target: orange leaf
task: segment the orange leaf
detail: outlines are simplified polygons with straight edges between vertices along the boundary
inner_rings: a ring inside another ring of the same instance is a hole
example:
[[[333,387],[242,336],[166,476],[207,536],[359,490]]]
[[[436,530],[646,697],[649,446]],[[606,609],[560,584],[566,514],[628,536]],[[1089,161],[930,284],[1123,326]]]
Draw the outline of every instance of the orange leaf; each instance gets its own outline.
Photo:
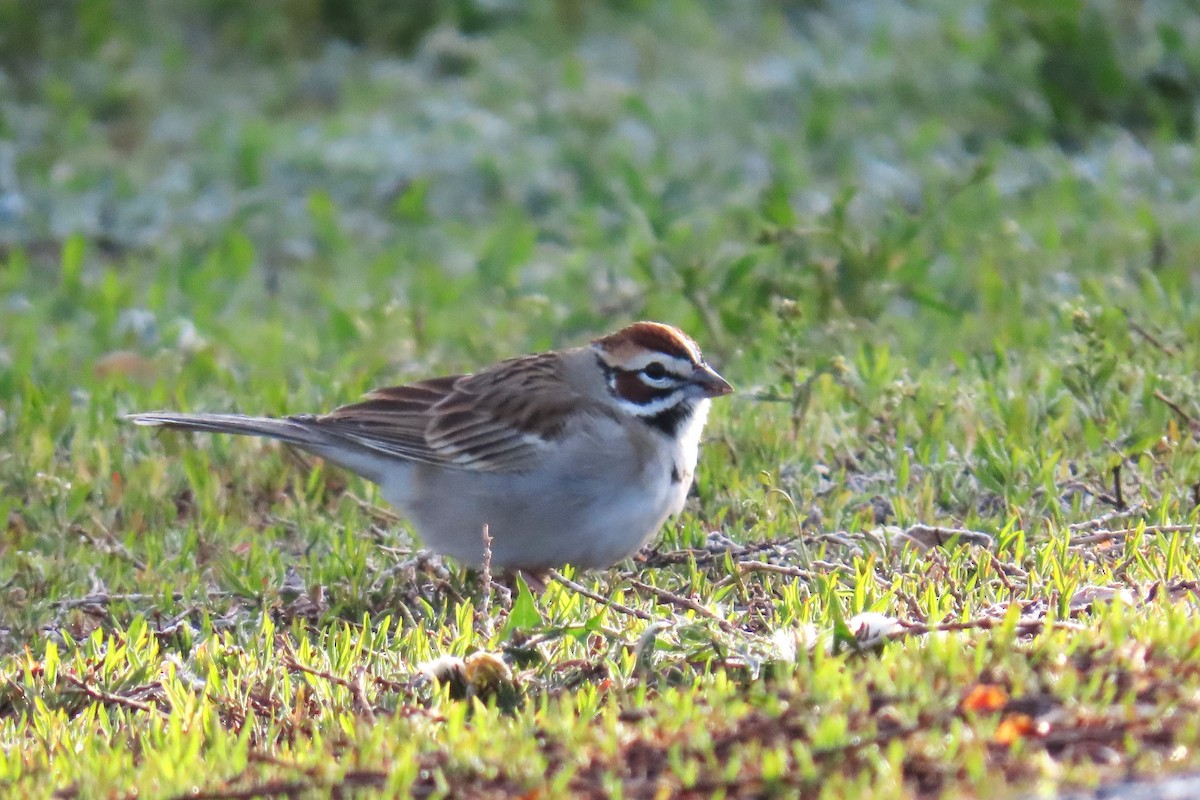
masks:
[[[1028,715],[1021,713],[1017,713],[1006,716],[997,727],[992,740],[999,744],[1010,745],[1023,738],[1035,733],[1036,727],[1034,720]]]
[[[975,684],[961,702],[961,709],[968,712],[983,713],[996,711],[1004,707],[1008,700],[1007,692],[1003,687],[995,684]]]

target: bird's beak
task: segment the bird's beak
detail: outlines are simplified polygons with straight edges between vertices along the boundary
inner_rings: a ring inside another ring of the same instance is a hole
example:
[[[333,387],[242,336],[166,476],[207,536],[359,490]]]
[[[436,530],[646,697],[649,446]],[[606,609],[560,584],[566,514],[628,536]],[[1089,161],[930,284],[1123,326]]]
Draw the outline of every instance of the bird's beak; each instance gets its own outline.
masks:
[[[694,368],[691,378],[692,383],[701,388],[706,397],[717,397],[727,395],[734,391],[733,386],[706,364],[700,364]]]

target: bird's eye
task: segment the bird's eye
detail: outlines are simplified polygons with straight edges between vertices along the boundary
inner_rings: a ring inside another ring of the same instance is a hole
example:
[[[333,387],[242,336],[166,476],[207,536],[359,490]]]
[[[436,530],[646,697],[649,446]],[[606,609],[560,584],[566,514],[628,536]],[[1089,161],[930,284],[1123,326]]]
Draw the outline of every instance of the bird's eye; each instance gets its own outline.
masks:
[[[653,380],[659,380],[666,377],[667,371],[663,364],[659,362],[651,362],[643,368],[642,372],[649,378]]]

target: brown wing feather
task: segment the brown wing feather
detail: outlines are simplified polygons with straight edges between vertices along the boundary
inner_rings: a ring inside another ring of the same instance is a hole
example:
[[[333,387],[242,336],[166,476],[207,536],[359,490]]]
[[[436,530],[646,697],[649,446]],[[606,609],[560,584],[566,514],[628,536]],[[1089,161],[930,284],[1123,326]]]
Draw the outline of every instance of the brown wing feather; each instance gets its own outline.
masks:
[[[562,382],[557,358],[543,354],[506,361],[473,375],[451,376],[374,390],[360,402],[342,407],[312,421],[319,427],[368,448],[413,461],[466,470],[521,471],[538,460],[543,448],[564,428],[567,415],[579,406],[579,397]]]

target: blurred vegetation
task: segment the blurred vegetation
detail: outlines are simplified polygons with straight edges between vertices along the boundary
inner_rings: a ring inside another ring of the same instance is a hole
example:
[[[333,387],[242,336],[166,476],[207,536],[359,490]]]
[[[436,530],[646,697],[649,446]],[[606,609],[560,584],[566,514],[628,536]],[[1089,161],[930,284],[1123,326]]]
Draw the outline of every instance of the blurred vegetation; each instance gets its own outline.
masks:
[[[1195,134],[1195,108],[1200,95],[1200,63],[1194,41],[1188,41],[1189,31],[1149,12],[1146,4],[1134,2],[1097,2],[1093,0],[1069,0],[1059,3],[1021,0],[989,4],[989,23],[995,31],[998,48],[990,64],[1003,77],[1014,54],[1031,52],[1036,86],[1052,117],[1051,133],[1061,142],[1078,145],[1101,124],[1117,124],[1134,131],[1192,139]],[[1041,126],[1023,127],[1019,115],[1010,134],[1019,138],[1034,134]],[[1013,109],[1020,102],[1011,92],[1015,85],[995,87]]]
[[[633,0],[586,3],[576,0],[401,0],[270,0],[256,4],[227,0],[57,0],[41,3],[0,0],[0,65],[22,92],[35,91],[59,65],[85,60],[118,70],[130,67],[134,57],[157,56],[165,69],[200,55],[213,65],[314,57],[335,40],[382,55],[411,55],[431,30],[443,26],[470,35],[485,34],[500,27],[530,24],[568,34],[582,30],[586,18],[602,7],[633,14],[647,4]],[[1191,138],[1195,131],[1195,106],[1200,95],[1200,63],[1196,58],[1195,25],[1178,25],[1166,6],[1121,0],[1069,0],[1049,4],[1036,0],[994,0],[982,4],[983,23],[990,30],[980,64],[987,72],[985,95],[1004,124],[995,132],[1021,142],[1048,132],[1061,142],[1077,144],[1098,125],[1113,123],[1135,130]],[[796,24],[803,25],[806,15],[820,12],[822,2],[778,2],[777,6]],[[946,36],[961,36],[961,31],[946,30]]]

